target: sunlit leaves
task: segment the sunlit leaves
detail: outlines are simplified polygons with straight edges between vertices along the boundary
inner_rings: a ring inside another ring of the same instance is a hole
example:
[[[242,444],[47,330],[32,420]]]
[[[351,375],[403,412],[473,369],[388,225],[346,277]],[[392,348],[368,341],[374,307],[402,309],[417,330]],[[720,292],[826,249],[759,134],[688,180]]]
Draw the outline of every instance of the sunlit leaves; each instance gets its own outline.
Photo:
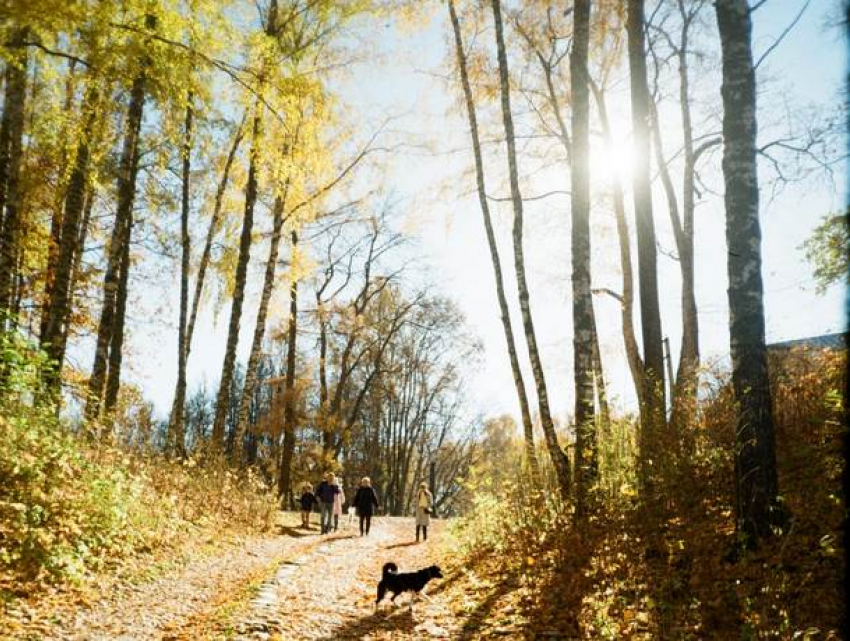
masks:
[[[808,239],[802,245],[806,258],[814,267],[814,276],[817,283],[818,292],[822,293],[830,286],[836,284],[847,284],[850,277],[850,265],[848,265],[848,255],[850,255],[850,214],[826,216]]]

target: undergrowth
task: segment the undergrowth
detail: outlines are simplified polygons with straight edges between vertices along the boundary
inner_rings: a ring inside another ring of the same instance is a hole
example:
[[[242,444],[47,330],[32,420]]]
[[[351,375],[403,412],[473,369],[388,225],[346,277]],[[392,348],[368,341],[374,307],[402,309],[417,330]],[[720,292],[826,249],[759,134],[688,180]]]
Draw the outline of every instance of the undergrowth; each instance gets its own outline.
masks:
[[[846,503],[841,490],[845,412],[843,395],[846,360],[845,354],[799,352],[772,357],[771,366],[781,498],[792,515],[787,527],[752,551],[738,556],[734,523],[734,407],[727,375],[705,372],[704,388],[685,435],[668,430],[662,445],[669,452],[683,452],[678,458],[668,457],[658,479],[661,500],[650,507],[638,501],[633,422],[621,421],[599,432],[602,475],[596,491],[597,505],[585,520],[578,520],[559,497],[550,477],[544,489],[534,490],[519,465],[522,449],[515,442],[493,466],[478,466],[467,483],[473,497],[468,515],[452,529],[456,541],[455,570],[467,576],[466,587],[459,587],[458,599],[476,601],[469,635],[535,638],[557,635],[565,638],[730,639],[780,638],[837,639],[844,620],[842,525]]]
[[[271,491],[251,472],[237,474],[222,463],[210,462],[200,466],[196,459],[169,460],[153,452],[130,451],[86,436],[68,420],[58,418],[56,408],[38,393],[41,373],[47,365],[43,356],[31,345],[13,334],[0,338],[2,388],[0,392],[0,479],[0,592],[4,600],[33,594],[48,586],[77,584],[112,565],[119,565],[136,555],[145,555],[192,544],[202,530],[213,528],[221,534],[264,530],[270,527],[277,508]]]

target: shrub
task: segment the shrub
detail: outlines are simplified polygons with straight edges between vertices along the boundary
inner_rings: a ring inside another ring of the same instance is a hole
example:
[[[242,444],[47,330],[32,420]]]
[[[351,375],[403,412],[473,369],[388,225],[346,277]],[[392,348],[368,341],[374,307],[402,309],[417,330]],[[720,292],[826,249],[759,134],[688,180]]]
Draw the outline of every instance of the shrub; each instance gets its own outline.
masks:
[[[274,495],[252,471],[238,474],[215,460],[202,467],[193,458],[182,461],[168,460],[155,451],[129,451],[102,441],[93,442],[57,415],[56,408],[39,391],[40,375],[47,365],[44,356],[17,334],[0,335],[0,376],[3,382],[0,392],[0,530],[0,589],[11,586],[20,591],[25,584],[77,580],[105,563],[160,547],[191,541],[200,527],[207,526],[220,534],[225,530],[252,531],[269,529],[277,510]]]
[[[88,460],[81,445],[58,418],[54,407],[49,401],[39,400],[39,374],[46,366],[45,357],[15,333],[1,337],[3,386],[0,390],[0,439],[5,445],[0,451],[0,567],[25,579],[37,578],[42,572],[75,576],[99,555],[117,545],[126,535],[128,508],[137,492],[134,481],[118,470],[100,470]]]

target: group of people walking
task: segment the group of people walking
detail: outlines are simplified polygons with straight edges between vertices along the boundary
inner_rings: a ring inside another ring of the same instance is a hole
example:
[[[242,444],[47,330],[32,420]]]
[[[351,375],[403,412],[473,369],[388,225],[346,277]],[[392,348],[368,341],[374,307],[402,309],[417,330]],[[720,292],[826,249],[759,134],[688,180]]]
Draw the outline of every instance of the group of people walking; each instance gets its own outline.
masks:
[[[302,527],[310,530],[310,516],[316,504],[319,508],[321,533],[326,534],[338,530],[340,517],[343,513],[343,507],[345,503],[345,494],[334,473],[327,473],[314,492],[311,484],[305,482],[300,500]],[[369,477],[363,477],[349,508],[353,507],[359,519],[360,536],[369,535],[372,515],[381,507]],[[420,541],[420,531],[424,540],[427,540],[427,530],[433,509],[433,497],[424,481],[419,487],[416,500],[416,541]]]
[[[333,526],[334,531],[338,530],[339,520],[345,499],[342,489],[337,482],[334,474],[328,473],[323,479],[314,493],[312,484],[304,483],[303,491],[300,501],[301,507],[302,527],[310,530],[310,515],[315,505],[319,506],[320,514],[321,534],[328,534]]]

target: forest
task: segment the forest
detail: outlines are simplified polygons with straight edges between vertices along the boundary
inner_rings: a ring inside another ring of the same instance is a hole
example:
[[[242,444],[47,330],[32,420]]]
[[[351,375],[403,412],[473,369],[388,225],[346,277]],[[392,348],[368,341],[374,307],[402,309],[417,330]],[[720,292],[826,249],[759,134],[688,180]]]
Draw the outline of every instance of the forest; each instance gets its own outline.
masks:
[[[850,213],[846,200],[848,75],[837,53],[847,45],[850,4],[832,0],[0,0],[0,638],[17,639],[621,639],[838,639],[850,636],[846,608],[847,298]],[[436,563],[443,572],[409,607],[374,606],[374,592],[388,561],[410,572]],[[331,532],[304,527],[302,494],[335,473],[342,499]],[[371,531],[353,502],[358,487],[372,485],[378,503]]]

